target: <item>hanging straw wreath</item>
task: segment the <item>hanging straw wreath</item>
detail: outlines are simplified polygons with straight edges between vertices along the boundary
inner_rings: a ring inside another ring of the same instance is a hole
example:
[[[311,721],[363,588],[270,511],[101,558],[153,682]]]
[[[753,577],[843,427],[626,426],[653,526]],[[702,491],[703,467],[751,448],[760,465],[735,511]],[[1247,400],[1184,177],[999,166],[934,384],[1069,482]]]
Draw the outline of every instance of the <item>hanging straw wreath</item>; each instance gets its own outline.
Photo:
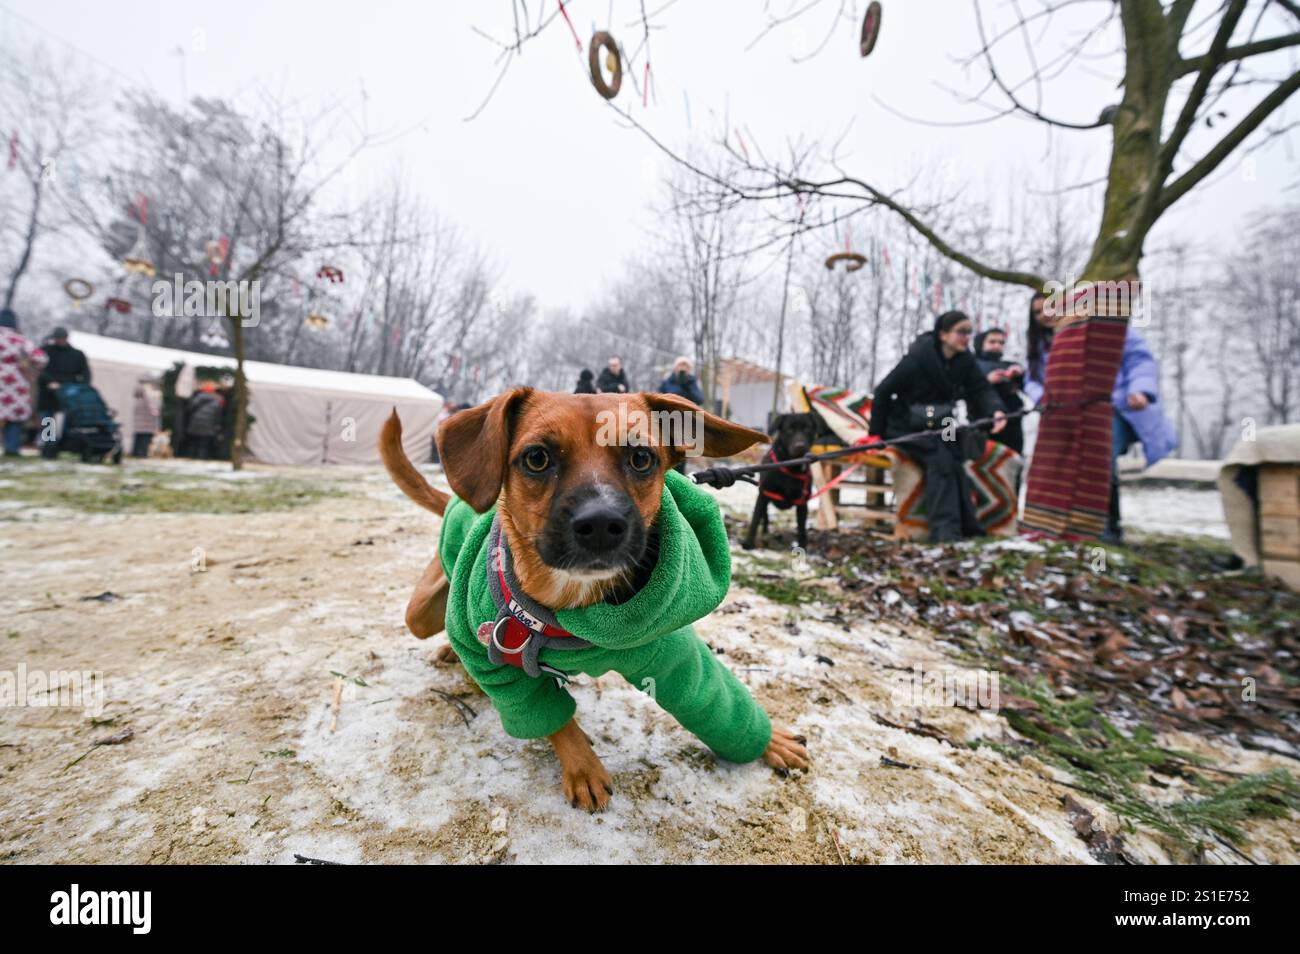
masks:
[[[874,0],[868,6],[864,16],[860,44],[860,52],[862,57],[868,56],[874,48],[880,31],[882,12],[881,4],[878,0]]]
[[[75,305],[79,307],[80,302],[90,297],[94,291],[94,286],[88,281],[77,278],[72,278],[65,281],[63,285],[66,294],[73,299]]]
[[[854,272],[860,269],[867,263],[867,259],[861,254],[854,252],[839,252],[828,257],[825,261],[825,265],[828,270],[833,270],[837,262],[843,261],[847,263],[845,269],[846,272]]]
[[[616,42],[610,33],[602,30],[593,34],[589,46],[589,68],[593,84],[603,98],[610,100],[616,97],[621,87],[622,73],[621,56]],[[602,50],[606,52],[605,67],[611,73],[611,79],[607,84],[602,73],[600,54]]]

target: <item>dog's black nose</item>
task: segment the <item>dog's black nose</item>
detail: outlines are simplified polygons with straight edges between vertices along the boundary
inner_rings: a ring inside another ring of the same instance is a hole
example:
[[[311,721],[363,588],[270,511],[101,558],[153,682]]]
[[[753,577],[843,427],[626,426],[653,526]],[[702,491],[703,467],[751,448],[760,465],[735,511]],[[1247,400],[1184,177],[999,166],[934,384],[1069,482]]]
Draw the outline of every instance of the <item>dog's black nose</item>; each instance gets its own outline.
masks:
[[[579,546],[593,554],[607,554],[627,544],[629,522],[623,510],[604,500],[596,499],[579,506],[573,513],[571,524],[573,536]]]

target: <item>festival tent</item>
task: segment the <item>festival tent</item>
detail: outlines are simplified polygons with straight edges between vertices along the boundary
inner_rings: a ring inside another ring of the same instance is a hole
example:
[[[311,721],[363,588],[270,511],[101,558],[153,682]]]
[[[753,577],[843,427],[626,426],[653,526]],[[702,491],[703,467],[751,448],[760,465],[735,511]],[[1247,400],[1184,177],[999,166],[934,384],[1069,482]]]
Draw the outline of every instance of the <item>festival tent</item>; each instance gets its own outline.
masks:
[[[779,412],[790,411],[788,388],[790,379],[767,368],[736,358],[723,358],[719,363],[716,393],[720,396],[724,415],[736,422],[766,432],[769,422],[769,413],[774,409]]]
[[[430,460],[435,421],[444,398],[412,379],[360,374],[251,361],[244,362],[250,395],[249,411],[255,420],[248,433],[248,451],[258,461],[276,464],[379,463],[377,443],[383,421],[395,407],[403,422],[403,443],[409,457],[417,462]],[[155,381],[178,364],[194,367],[235,367],[234,358],[183,351],[82,332],[70,332],[69,342],[87,355],[93,383],[122,426],[124,446],[130,448],[134,434],[133,409],[135,388],[143,381]]]

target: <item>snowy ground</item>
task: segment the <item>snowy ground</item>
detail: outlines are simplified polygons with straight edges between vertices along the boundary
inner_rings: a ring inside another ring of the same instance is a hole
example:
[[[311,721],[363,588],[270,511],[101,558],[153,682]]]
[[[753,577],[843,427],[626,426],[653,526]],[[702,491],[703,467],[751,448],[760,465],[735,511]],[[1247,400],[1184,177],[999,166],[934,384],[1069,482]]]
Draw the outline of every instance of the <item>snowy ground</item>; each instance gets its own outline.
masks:
[[[1148,533],[1199,535],[1228,541],[1229,533],[1224,518],[1221,500],[1217,485],[1154,485],[1136,481],[1123,483],[1121,490],[1121,515],[1125,527]]]
[[[915,665],[952,668],[934,633],[837,619],[833,598],[794,610],[739,587],[698,629],[775,718],[809,737],[813,771],[782,779],[760,764],[726,765],[618,676],[581,680],[574,690],[584,727],[614,778],[616,794],[607,813],[589,817],[563,802],[557,763],[547,743],[512,740],[459,667],[434,665],[435,640],[418,642],[405,631],[401,618],[409,589],[433,551],[438,519],[407,503],[376,468],[256,469],[240,480],[319,480],[350,492],[283,513],[86,515],[51,507],[12,507],[0,514],[0,572],[7,582],[0,634],[0,669],[102,671],[108,688],[99,724],[75,708],[0,708],[0,859],[18,862],[293,862],[295,854],[344,862],[1091,862],[1061,804],[1068,790],[1050,768],[963,746],[974,738],[1008,739],[1009,728],[995,713],[913,707],[894,690]],[[1254,823],[1251,855],[1259,861],[1296,861],[1300,844],[1293,822]],[[1226,767],[1255,772],[1281,760],[1235,749],[1215,754]],[[1135,857],[1164,862],[1174,857],[1149,837],[1135,835],[1128,842]],[[187,481],[228,481],[220,465],[177,464]],[[725,507],[748,514],[754,490],[736,486],[721,496]],[[1174,502],[1162,519],[1183,527],[1199,498]],[[336,729],[330,730],[337,673],[344,678]],[[92,744],[127,728],[134,734],[121,745]],[[1129,496],[1135,526],[1146,503],[1145,492]],[[1094,805],[1100,825],[1118,824]]]
[[[1121,514],[1125,528],[1147,533],[1197,535],[1226,540],[1230,538],[1224,518],[1220,496],[1216,484],[1187,483],[1175,484],[1126,480],[1121,486]],[[726,492],[737,510],[751,510],[753,491],[737,485]],[[864,494],[859,490],[848,489],[842,492],[842,499],[851,503],[862,503]]]

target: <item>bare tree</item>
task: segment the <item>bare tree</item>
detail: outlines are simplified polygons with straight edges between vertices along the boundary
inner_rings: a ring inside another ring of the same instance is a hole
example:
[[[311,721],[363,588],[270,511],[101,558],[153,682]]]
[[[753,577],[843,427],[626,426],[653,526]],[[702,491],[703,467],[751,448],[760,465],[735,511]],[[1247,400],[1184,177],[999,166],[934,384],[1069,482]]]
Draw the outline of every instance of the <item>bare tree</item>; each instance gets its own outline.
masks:
[[[707,406],[712,406],[725,342],[746,280],[744,260],[737,252],[744,246],[748,224],[742,207],[723,194],[703,189],[691,178],[678,172],[668,179],[670,233],[667,242],[676,277],[683,291],[697,368],[700,372]]]
[[[222,101],[197,99],[179,111],[151,94],[135,92],[126,95],[123,140],[132,147],[105,180],[103,194],[78,204],[78,219],[112,256],[120,258],[133,231],[144,246],[141,250],[164,279],[234,282],[276,282],[280,288],[314,275],[322,257],[357,244],[344,212],[324,210],[321,192],[372,139],[336,102],[308,115],[263,96],[255,118]],[[218,299],[230,334],[236,364],[235,383],[236,413],[231,462],[236,470],[242,467],[247,428],[247,383],[244,370],[250,335],[264,335],[260,327],[246,326],[235,295]],[[151,284],[132,279],[134,296],[149,295]],[[267,303],[268,318],[279,312],[275,300]],[[220,256],[210,254],[213,242],[222,244]],[[350,144],[338,153],[338,144],[345,136]],[[182,333],[198,335],[192,323]]]
[[[1249,309],[1243,324],[1250,330],[1246,336],[1253,359],[1249,371],[1265,407],[1268,424],[1294,421],[1300,406],[1300,235],[1296,222],[1297,208],[1291,207],[1258,217],[1251,228],[1245,248],[1228,259],[1226,288],[1235,307]]]
[[[39,241],[65,228],[68,221],[58,197],[60,179],[65,185],[80,177],[73,157],[85,153],[98,136],[96,85],[70,57],[57,64],[42,45],[21,50],[7,45],[0,56],[0,126],[10,135],[0,160],[17,173],[17,186],[5,175],[0,196],[0,252],[6,260],[2,307],[12,307],[21,281],[30,269]]]

